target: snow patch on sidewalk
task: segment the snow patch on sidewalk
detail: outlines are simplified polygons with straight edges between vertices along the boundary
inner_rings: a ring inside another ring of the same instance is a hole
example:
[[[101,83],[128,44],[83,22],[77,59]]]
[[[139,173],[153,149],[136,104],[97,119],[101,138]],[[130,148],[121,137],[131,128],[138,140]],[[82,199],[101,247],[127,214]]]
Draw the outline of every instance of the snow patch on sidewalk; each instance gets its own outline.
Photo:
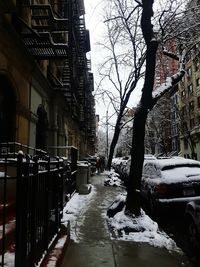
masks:
[[[68,201],[65,207],[64,206],[63,215],[62,224],[67,225],[68,221],[70,224],[70,239],[77,243],[79,242],[78,235],[79,237],[79,230],[85,219],[84,213],[87,211],[89,204],[94,197],[96,193],[96,189],[92,186],[91,192],[87,195],[80,195],[77,193],[74,194],[72,198]],[[79,219],[76,218],[80,217],[79,218]]]

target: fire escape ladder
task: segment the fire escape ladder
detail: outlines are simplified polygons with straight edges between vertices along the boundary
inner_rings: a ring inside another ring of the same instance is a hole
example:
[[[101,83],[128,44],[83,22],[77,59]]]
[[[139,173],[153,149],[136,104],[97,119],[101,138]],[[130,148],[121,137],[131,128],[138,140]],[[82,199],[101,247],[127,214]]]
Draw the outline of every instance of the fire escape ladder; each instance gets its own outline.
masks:
[[[72,97],[71,80],[71,73],[70,68],[69,59],[66,59],[64,63],[64,66],[62,75],[62,79],[64,94],[65,98],[67,102],[71,102]]]
[[[36,5],[31,5],[30,8],[32,13],[31,20],[32,28],[40,32],[41,31],[48,31],[52,32],[56,31],[57,32],[68,31],[69,29],[69,23],[68,19],[59,17],[58,18],[54,16],[54,14],[51,5],[45,5],[40,4]]]
[[[28,26],[26,22],[19,18],[18,19],[23,25],[23,30],[21,33],[24,43],[27,48],[32,56],[37,59],[41,60],[45,59],[58,58],[66,58],[68,54],[68,30],[69,26],[68,23],[68,19],[58,18],[54,17],[52,9],[50,5],[45,5],[40,4],[36,5],[30,5],[29,7],[31,11],[31,26]]]

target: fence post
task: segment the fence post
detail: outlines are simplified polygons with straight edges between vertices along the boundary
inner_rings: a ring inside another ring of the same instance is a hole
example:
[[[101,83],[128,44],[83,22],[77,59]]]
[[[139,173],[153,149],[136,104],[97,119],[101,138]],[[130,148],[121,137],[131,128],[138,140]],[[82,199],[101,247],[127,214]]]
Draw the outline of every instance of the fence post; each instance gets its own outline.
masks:
[[[18,153],[17,160],[17,172],[16,191],[16,232],[15,239],[16,237],[15,244],[15,267],[24,267],[23,260],[25,260],[25,255],[23,255],[23,242],[24,244],[23,235],[23,227],[24,227],[22,218],[23,208],[22,210],[23,204],[23,199],[22,174],[22,173],[23,153]]]
[[[60,166],[61,164],[61,159],[60,157],[56,157],[56,171],[53,179],[54,189],[54,201],[55,201],[53,205],[54,205],[55,209],[55,226],[56,231],[58,231],[60,227],[61,223],[61,219],[63,206],[62,207],[63,189],[63,185],[62,187],[63,182],[62,167]]]
[[[37,189],[38,177],[38,158],[36,155],[33,160],[34,160],[33,171],[32,187],[31,198],[31,224],[32,224],[30,236],[31,236],[31,248],[30,261],[32,265],[30,266],[34,266],[35,261],[36,257],[36,249],[37,251],[36,244],[36,223],[36,218],[35,201],[37,192],[36,187]]]
[[[5,233],[6,217],[6,209],[7,193],[7,157],[5,157],[4,168],[3,186],[3,221],[2,238],[2,255],[1,259],[2,257],[1,263],[3,267],[4,265],[5,248]]]
[[[71,147],[71,187],[72,187],[70,191],[71,191],[70,194],[71,194],[75,191],[77,182],[76,180],[77,178],[77,163],[78,155],[78,151],[75,147]]]

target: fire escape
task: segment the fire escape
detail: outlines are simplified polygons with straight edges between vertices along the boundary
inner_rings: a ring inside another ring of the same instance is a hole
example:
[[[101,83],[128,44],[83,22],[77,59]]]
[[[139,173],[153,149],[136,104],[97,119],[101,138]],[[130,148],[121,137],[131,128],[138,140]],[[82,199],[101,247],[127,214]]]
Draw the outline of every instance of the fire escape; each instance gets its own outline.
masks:
[[[46,4],[41,4],[42,1],[37,1],[37,3],[28,5],[24,4],[24,9],[27,15],[22,18],[17,16],[17,24],[20,25],[20,34],[25,45],[29,52],[33,57],[33,58],[39,62],[46,60],[49,62],[48,71],[46,75],[54,90],[63,93],[66,100],[66,102],[70,103],[72,96],[71,87],[70,89],[71,81],[71,69],[69,58],[69,46],[69,34],[70,22],[68,17],[64,17],[61,15],[66,15],[63,10],[69,8],[66,4],[62,6],[61,5],[59,10],[55,11],[52,6],[52,3]],[[68,1],[63,1],[66,3]]]
[[[49,62],[47,77],[55,91],[62,93],[66,101],[66,107],[71,113],[73,118],[75,118],[80,122],[81,131],[85,133],[87,137],[92,136],[93,138],[92,128],[89,121],[94,118],[94,100],[91,91],[93,87],[90,70],[91,63],[86,57],[86,53],[90,51],[89,31],[85,28],[84,9],[84,5],[83,0],[71,1],[67,0],[59,1],[49,0],[49,4],[42,4],[43,1],[39,0],[40,1],[34,1],[34,4],[24,5],[24,13],[28,15],[22,18],[24,19],[18,17],[18,22],[20,25],[20,32],[23,42],[34,59],[39,61],[48,60]]]
[[[79,116],[80,120],[80,128],[87,138],[94,142],[95,130],[95,117],[94,102],[94,98],[92,94],[93,86],[93,77],[91,72],[90,74],[91,68],[91,64],[90,60],[86,58],[86,53],[90,51],[89,31],[85,27],[85,22],[84,17],[79,16],[78,8],[74,10],[73,19],[74,30],[73,28],[74,47],[72,49],[73,53],[73,57],[76,63],[76,68],[77,76],[79,79],[75,81],[77,90],[76,93],[79,104],[80,110]],[[94,128],[92,130],[91,124]],[[92,81],[91,79],[92,76]]]

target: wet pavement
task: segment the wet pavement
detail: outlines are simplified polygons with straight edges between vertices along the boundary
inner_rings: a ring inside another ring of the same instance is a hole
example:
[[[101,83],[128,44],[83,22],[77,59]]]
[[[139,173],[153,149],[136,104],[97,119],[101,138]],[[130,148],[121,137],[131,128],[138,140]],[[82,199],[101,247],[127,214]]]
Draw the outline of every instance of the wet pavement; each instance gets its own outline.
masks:
[[[115,198],[123,189],[116,187],[105,187],[103,184],[105,176],[101,174],[102,175],[96,175],[90,178],[90,182],[93,186],[94,193],[92,198],[88,205],[87,209],[77,217],[76,225],[77,227],[76,238],[76,242],[71,241],[66,251],[62,262],[61,267],[120,267],[177,267],[179,266],[192,267],[192,265],[184,255],[179,254],[176,252],[170,252],[166,249],[154,247],[146,243],[140,243],[129,241],[122,241],[111,239],[106,220],[106,213],[109,206]]]

